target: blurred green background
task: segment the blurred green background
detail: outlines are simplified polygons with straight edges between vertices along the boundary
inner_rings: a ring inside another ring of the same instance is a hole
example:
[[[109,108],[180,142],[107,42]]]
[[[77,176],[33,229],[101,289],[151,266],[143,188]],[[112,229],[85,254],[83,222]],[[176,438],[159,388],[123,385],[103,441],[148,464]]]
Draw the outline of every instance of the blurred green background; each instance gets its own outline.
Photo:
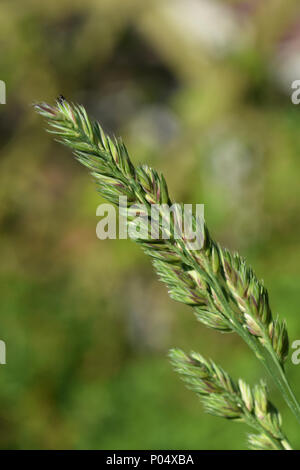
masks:
[[[299,300],[300,270],[300,201],[300,108],[291,103],[291,82],[300,78],[300,8],[296,1],[133,0],[40,1],[36,0],[2,0],[0,6],[0,79],[7,83],[7,105],[0,105],[0,216],[1,220],[0,267],[0,338],[7,343],[7,364],[0,366],[0,448],[7,449],[246,449],[246,427],[204,414],[198,398],[188,391],[171,368],[166,357],[169,347],[194,349],[222,364],[237,379],[240,375],[253,384],[266,374],[239,337],[211,331],[197,323],[190,308],[172,301],[152,270],[151,263],[132,242],[113,240],[101,241],[96,238],[96,207],[101,202],[88,175],[66,150],[44,132],[45,125],[33,111],[30,103],[41,100],[52,102],[60,94],[85,105],[91,115],[100,120],[106,130],[123,136],[135,163],[145,162],[165,173],[174,200],[190,203],[204,203],[206,218],[214,238],[244,255],[268,287],[274,314],[287,319],[291,341],[300,338]],[[270,382],[271,397],[282,413],[286,432],[294,446],[300,446],[297,424]],[[287,359],[287,368],[291,383],[300,398],[300,368]]]

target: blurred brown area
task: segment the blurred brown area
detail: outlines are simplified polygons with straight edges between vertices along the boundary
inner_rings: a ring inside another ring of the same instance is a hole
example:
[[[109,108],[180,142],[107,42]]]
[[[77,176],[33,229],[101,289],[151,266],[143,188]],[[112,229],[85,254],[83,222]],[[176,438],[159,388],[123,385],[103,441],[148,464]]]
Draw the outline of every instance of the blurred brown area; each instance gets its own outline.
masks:
[[[287,319],[291,341],[300,338],[299,289],[300,108],[291,103],[291,83],[300,77],[300,9],[297,1],[147,0],[110,0],[0,1],[0,77],[7,85],[7,104],[0,106],[0,250],[1,304],[0,337],[7,344],[7,364],[0,367],[0,448],[149,449],[246,449],[246,436],[242,426],[205,415],[196,397],[187,390],[172,371],[165,354],[173,346],[196,350],[220,363],[236,378],[240,375],[254,384],[265,373],[238,337],[210,331],[197,323],[190,309],[169,299],[165,288],[158,281],[148,260],[134,243],[124,240],[99,241],[96,237],[96,206],[101,202],[88,175],[62,146],[44,132],[45,124],[34,114],[31,104],[39,100],[53,102],[59,94],[82,104],[110,132],[124,137],[134,163],[146,162],[164,173],[174,200],[190,203],[204,203],[206,219],[214,237],[232,249],[239,250],[267,283],[274,312]],[[292,443],[296,446],[297,432],[292,418],[270,383],[271,396],[280,407]],[[287,369],[293,385],[300,396],[299,369],[288,360]]]

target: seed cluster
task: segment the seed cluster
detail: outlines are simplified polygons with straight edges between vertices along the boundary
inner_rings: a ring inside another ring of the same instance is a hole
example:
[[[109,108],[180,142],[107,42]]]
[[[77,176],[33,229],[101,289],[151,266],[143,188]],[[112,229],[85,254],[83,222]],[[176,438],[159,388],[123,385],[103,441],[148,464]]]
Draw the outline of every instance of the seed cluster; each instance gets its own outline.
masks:
[[[49,132],[55,134],[60,142],[72,149],[77,160],[88,168],[95,180],[99,193],[110,202],[117,205],[121,196],[126,196],[126,206],[119,209],[126,209],[131,225],[136,223],[130,215],[134,206],[141,203],[145,209],[142,215],[146,223],[150,219],[153,206],[159,204],[159,237],[145,239],[142,235],[135,240],[151,258],[159,277],[168,287],[170,296],[175,300],[191,306],[198,320],[211,328],[225,332],[236,332],[243,338],[261,360],[266,364],[259,347],[272,357],[275,368],[270,372],[280,389],[285,391],[284,398],[300,421],[300,408],[286,382],[283,367],[289,348],[288,336],[285,322],[273,318],[266,289],[241,257],[224,249],[211,238],[207,226],[203,222],[202,245],[196,249],[191,247],[189,232],[198,228],[194,215],[189,224],[184,224],[180,205],[172,204],[164,176],[146,165],[135,168],[130,159],[124,143],[119,139],[110,139],[97,122],[91,122],[84,108],[67,102],[63,97],[59,97],[54,107],[44,103],[35,105],[37,112],[46,118],[50,126]],[[236,384],[224,370],[194,352],[188,356],[178,350],[171,351],[171,360],[189,386],[201,396],[207,412],[233,420],[243,420],[260,433],[249,437],[251,448],[290,448],[281,430],[281,419],[279,413],[268,400],[265,385],[261,384],[251,389],[242,379]],[[175,206],[170,216],[170,224],[166,238],[165,217],[165,206]],[[180,223],[185,229],[175,235],[175,229]]]

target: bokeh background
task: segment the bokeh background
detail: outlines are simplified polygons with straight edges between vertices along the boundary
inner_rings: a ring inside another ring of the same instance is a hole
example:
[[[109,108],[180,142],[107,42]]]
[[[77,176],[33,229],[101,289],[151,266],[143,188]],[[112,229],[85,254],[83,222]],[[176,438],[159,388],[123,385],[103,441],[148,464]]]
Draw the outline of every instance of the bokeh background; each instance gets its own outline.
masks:
[[[219,334],[198,324],[189,308],[172,301],[152,270],[151,263],[131,241],[96,239],[96,206],[101,202],[87,174],[65,149],[44,132],[45,123],[32,111],[31,102],[42,100],[53,102],[59,94],[85,105],[92,116],[100,120],[106,130],[123,136],[135,163],[145,162],[165,173],[174,200],[190,203],[204,203],[206,218],[213,236],[225,245],[242,253],[268,287],[274,313],[287,319],[291,341],[300,338],[299,302],[300,298],[300,209],[300,107],[291,103],[291,82],[300,78],[300,7],[298,1],[134,0],[62,0],[56,2],[33,0],[0,0],[0,79],[7,83],[7,105],[0,105],[0,309],[0,338],[7,343],[7,364],[0,367],[0,448],[9,449],[246,449],[246,427],[204,414],[200,403],[171,369],[166,356],[170,347],[193,349],[219,362],[236,378],[242,376],[253,384],[266,374],[238,336]],[[285,426],[293,446],[300,446],[296,423],[270,382],[271,397],[282,413]],[[287,368],[291,383],[300,397],[300,368],[288,359]]]

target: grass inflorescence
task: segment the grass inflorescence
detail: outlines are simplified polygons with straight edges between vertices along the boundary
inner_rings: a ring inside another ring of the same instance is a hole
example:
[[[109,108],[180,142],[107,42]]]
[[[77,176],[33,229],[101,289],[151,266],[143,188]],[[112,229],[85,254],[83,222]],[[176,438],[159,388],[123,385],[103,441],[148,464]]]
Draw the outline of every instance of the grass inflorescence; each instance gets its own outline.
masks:
[[[288,355],[289,345],[286,322],[273,317],[266,288],[240,255],[223,248],[213,240],[206,225],[204,223],[203,242],[200,249],[192,249],[184,233],[178,238],[171,232],[169,238],[147,239],[140,237],[135,240],[153,260],[153,264],[160,278],[168,287],[170,297],[192,307],[198,320],[208,327],[225,332],[234,332],[240,335],[264,365],[281,391],[288,405],[300,422],[300,408],[287,381],[284,369],[284,363]],[[173,205],[164,176],[146,165],[134,167],[124,144],[121,139],[111,139],[103,130],[98,122],[91,122],[83,106],[71,104],[60,96],[54,107],[44,103],[34,105],[37,112],[47,119],[51,132],[65,145],[71,149],[78,161],[88,168],[95,180],[99,193],[110,202],[117,205],[121,196],[126,196],[128,210],[136,204],[143,204],[146,209],[145,217],[149,218],[153,204]],[[289,445],[281,430],[280,415],[267,398],[265,386],[261,384],[252,389],[241,380],[236,385],[222,369],[198,355],[187,356],[178,351],[173,351],[171,356],[176,368],[202,398],[208,411],[227,418],[243,420],[260,432],[250,438],[251,448],[271,448],[288,449]],[[205,392],[210,389],[215,391],[211,394]]]

